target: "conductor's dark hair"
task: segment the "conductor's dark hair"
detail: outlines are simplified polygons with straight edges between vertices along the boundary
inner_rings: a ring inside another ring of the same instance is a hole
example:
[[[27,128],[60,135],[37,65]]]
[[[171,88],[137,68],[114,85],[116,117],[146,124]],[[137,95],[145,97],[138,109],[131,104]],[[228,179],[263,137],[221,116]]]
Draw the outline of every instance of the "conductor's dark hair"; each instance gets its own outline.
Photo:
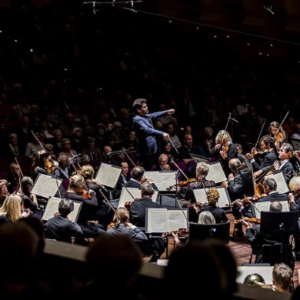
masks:
[[[131,173],[132,178],[136,180],[140,180],[144,174],[145,171],[143,167],[137,166],[138,167],[134,167],[132,170],[132,175]]]
[[[140,98],[136,99],[133,103],[133,108],[134,112],[137,112],[137,109],[141,109],[142,105],[145,103],[147,103],[147,100],[142,98]]]
[[[269,135],[267,135],[263,136],[260,140],[261,143],[263,141],[266,145],[270,145],[270,147],[274,147],[275,141],[275,139]]]
[[[276,181],[272,178],[267,178],[264,182],[264,186],[268,186],[271,191],[276,191],[277,189],[277,185]]]
[[[60,215],[64,216],[65,217],[71,213],[74,209],[74,204],[72,200],[68,199],[62,199],[59,204],[58,210],[59,210]]]

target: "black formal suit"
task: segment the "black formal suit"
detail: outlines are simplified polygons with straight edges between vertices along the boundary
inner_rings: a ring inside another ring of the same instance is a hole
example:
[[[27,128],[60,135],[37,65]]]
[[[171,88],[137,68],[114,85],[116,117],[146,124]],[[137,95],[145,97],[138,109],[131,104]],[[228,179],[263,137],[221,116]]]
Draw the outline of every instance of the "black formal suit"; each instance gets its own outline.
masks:
[[[123,186],[124,185],[130,180],[130,176],[128,174],[125,176],[121,174],[120,175],[116,185],[113,194],[114,192],[114,198],[117,199],[120,197]]]
[[[208,206],[203,206],[200,210],[199,214],[204,211],[208,211],[212,213],[212,214],[215,218],[217,224],[219,223],[223,223],[228,221],[228,219],[226,214],[224,210],[220,208],[215,206],[216,205],[206,205]]]
[[[258,202],[266,202],[271,201],[269,202],[280,201],[288,201],[288,195],[279,193],[277,192],[272,192],[274,193],[270,193],[269,195],[258,200]]]
[[[146,216],[146,208],[156,208],[163,207],[163,206],[155,202],[153,202],[151,198],[143,197],[140,199],[132,202],[130,208],[130,220],[132,224],[142,228],[145,228]]]
[[[132,178],[125,184],[126,187],[131,188],[141,188],[141,184]]]
[[[288,161],[281,167],[280,168],[280,169],[275,171],[274,174],[279,173],[281,171],[282,171],[284,178],[287,184],[288,185],[291,179],[294,175],[294,169],[292,163],[289,161]]]
[[[278,158],[277,154],[274,149],[271,149],[271,151],[264,155],[264,157],[260,160],[256,158],[254,162],[252,163],[254,170],[255,171],[262,170],[264,174],[265,173],[266,173],[270,170],[274,163]]]

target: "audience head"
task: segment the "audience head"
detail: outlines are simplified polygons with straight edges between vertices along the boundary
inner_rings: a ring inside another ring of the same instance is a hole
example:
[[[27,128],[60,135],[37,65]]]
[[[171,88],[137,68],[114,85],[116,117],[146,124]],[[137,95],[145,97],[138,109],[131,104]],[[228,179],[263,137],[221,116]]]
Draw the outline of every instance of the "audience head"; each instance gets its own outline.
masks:
[[[278,263],[280,264],[275,264],[273,270],[272,274],[273,276],[273,284],[276,288],[277,291],[289,293],[289,289],[293,279],[293,272],[291,268],[287,265],[283,263]]]

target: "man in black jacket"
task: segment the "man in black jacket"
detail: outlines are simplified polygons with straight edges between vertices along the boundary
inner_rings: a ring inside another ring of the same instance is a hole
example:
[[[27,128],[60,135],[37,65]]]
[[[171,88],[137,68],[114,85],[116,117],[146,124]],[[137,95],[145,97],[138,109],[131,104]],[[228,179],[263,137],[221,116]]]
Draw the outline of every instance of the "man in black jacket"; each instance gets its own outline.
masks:
[[[264,191],[267,196],[259,199],[258,202],[266,202],[271,201],[269,202],[280,201],[288,201],[288,195],[277,192],[277,185],[276,181],[272,178],[266,178],[264,182]]]

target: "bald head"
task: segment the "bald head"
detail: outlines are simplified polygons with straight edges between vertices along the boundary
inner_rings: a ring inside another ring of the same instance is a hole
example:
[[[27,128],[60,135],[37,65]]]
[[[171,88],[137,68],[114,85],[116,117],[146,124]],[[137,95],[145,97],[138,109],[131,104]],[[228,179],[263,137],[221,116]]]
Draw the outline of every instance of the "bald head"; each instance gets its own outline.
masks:
[[[229,168],[234,172],[235,172],[240,169],[241,165],[241,161],[238,159],[236,158],[234,158],[230,160],[229,163]]]

